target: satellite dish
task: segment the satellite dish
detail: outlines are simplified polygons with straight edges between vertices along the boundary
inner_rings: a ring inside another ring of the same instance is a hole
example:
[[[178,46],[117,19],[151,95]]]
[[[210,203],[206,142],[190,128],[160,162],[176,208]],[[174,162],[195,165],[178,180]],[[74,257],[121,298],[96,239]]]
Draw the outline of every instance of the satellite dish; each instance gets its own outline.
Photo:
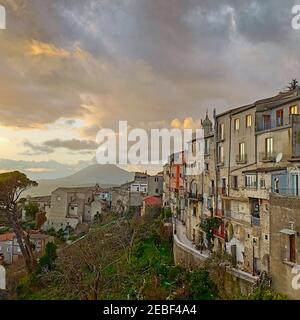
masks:
[[[278,163],[282,160],[283,156],[283,155],[284,154],[280,153],[276,156],[276,163]]]

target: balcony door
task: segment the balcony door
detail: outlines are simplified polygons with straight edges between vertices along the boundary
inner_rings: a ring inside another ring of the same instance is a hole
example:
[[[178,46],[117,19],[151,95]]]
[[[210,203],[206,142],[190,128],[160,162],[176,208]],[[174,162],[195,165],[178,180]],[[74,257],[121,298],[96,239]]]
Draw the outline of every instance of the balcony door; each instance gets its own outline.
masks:
[[[266,130],[271,129],[271,116],[269,115],[263,115],[263,130]]]
[[[283,126],[283,109],[279,109],[281,110],[277,110],[276,113],[276,126],[278,127]]]
[[[294,196],[298,196],[299,194],[299,176],[294,174],[292,176],[292,193]]]

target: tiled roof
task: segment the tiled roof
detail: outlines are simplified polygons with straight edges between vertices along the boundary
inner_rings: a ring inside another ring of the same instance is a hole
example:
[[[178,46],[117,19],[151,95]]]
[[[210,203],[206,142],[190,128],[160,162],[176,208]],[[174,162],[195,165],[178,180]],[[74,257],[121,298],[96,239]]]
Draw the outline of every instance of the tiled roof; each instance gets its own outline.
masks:
[[[161,205],[161,203],[162,203],[160,198],[158,197],[152,196],[151,196],[144,198],[143,202],[144,200],[145,204],[150,206],[153,205]]]
[[[11,241],[15,238],[15,234],[13,233],[8,233],[0,235],[0,242]]]

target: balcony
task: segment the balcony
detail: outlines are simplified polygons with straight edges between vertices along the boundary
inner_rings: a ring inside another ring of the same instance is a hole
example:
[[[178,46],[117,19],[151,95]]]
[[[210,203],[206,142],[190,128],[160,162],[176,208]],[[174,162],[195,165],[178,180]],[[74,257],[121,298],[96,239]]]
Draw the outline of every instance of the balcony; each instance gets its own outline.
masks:
[[[209,194],[210,196],[214,196],[215,194],[215,188],[211,187],[209,187]]]
[[[245,215],[245,214],[229,210],[226,210],[225,213],[225,217],[230,220],[231,219],[236,221],[243,222],[247,223],[252,224],[251,220],[249,215]]]
[[[188,194],[188,198],[193,201],[198,201],[202,202],[203,200],[203,195],[198,193],[190,192]]]
[[[275,129],[279,129],[283,127],[289,126],[291,123],[291,116],[285,116],[282,118],[278,118],[276,121],[276,116],[274,115],[270,115],[270,119],[264,121],[262,116],[259,116],[257,119],[257,125],[256,132],[261,132],[270,130]]]
[[[252,216],[251,219],[251,225],[257,227],[261,226],[260,225],[260,219],[261,218],[257,217]]]
[[[274,152],[270,153],[262,152],[260,153],[259,154],[259,161],[262,162],[275,162],[276,158],[276,154]]]
[[[247,158],[247,154],[238,154],[240,155],[236,155],[236,163],[239,164],[246,164],[248,162]]]

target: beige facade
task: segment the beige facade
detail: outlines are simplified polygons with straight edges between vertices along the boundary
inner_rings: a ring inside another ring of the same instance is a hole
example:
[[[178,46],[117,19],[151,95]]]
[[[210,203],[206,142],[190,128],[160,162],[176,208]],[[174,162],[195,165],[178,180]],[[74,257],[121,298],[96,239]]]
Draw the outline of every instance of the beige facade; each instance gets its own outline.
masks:
[[[193,176],[186,176],[185,210],[186,214],[186,235],[194,244],[196,248],[201,236],[199,225],[203,219],[214,217],[219,219],[220,225],[219,229],[214,231],[214,250],[225,250],[231,255],[233,267],[236,273],[254,279],[264,272],[271,273],[275,289],[293,298],[299,298],[299,292],[290,286],[292,280],[296,284],[298,272],[300,281],[300,272],[298,266],[299,241],[298,218],[300,211],[298,204],[300,191],[300,90],[290,92],[280,93],[274,97],[258,101],[252,104],[230,110],[224,113],[214,116],[214,133],[205,135],[209,140],[210,149],[205,156],[205,170],[200,174]],[[292,254],[288,249],[293,246]]]

